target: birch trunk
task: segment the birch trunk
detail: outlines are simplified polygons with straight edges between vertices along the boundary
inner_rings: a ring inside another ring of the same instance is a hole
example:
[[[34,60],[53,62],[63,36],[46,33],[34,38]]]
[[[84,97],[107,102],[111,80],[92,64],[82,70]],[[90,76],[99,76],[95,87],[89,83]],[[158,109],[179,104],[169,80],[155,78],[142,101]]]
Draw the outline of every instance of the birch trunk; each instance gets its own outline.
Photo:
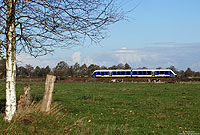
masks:
[[[11,121],[13,116],[16,111],[16,92],[15,88],[16,80],[16,41],[15,22],[15,0],[7,0],[7,27],[6,25],[7,38],[6,53],[7,51],[6,68],[6,109],[5,114],[6,112],[5,120],[9,122],[10,121]]]

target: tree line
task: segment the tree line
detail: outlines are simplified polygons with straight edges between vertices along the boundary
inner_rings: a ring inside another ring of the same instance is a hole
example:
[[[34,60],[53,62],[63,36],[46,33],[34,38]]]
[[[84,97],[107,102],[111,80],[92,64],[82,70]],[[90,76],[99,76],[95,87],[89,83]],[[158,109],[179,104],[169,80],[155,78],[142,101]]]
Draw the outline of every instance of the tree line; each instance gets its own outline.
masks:
[[[68,65],[65,61],[61,61],[57,63],[57,65],[53,68],[48,67],[50,66],[42,67],[38,66],[34,67],[32,65],[28,64],[24,66],[17,66],[16,73],[18,78],[45,78],[47,74],[51,74],[56,76],[58,78],[56,79],[62,80],[68,77],[91,77],[92,73],[94,70],[103,69],[132,69],[132,68],[128,63],[115,65],[109,67],[96,65],[97,64],[91,64],[88,66],[85,64],[80,65],[79,63],[75,63],[74,65]],[[171,69],[176,72],[178,76],[182,78],[185,77],[200,77],[200,72],[196,72],[191,70],[191,68],[187,68],[184,72],[184,70],[177,70],[174,66],[170,66],[169,69]],[[0,62],[0,77],[1,79],[6,77],[6,63],[5,59],[1,59]],[[146,67],[140,67],[136,69],[149,69]],[[159,67],[156,69],[160,69],[163,67]]]

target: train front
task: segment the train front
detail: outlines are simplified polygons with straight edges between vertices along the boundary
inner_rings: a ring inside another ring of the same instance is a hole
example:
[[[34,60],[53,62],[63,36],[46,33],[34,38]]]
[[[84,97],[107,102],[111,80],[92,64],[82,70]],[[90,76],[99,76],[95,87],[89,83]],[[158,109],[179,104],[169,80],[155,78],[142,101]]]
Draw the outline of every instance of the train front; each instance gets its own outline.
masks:
[[[96,78],[96,72],[95,70],[92,74],[92,78]]]

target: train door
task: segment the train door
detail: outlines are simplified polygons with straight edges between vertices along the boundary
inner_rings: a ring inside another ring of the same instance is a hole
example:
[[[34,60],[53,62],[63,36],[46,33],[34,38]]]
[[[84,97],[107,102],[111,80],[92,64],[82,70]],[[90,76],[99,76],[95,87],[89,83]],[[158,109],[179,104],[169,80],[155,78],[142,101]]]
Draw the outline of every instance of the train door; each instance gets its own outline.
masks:
[[[112,75],[112,71],[110,71],[109,74],[110,78]]]
[[[152,71],[152,77],[155,77],[155,71]]]

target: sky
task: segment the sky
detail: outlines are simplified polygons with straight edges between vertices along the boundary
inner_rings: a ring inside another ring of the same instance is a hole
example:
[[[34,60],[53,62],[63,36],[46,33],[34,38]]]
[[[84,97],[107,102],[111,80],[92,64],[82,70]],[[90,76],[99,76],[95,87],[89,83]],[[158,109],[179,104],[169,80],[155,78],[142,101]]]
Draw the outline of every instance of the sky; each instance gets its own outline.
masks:
[[[18,65],[30,64],[36,66],[46,67],[48,65],[53,68],[59,61],[64,61],[70,65],[72,65],[76,62],[82,65],[84,63],[88,65],[93,64],[97,64],[101,66],[109,66],[128,63],[132,68],[147,67],[151,69],[159,67],[166,68],[174,65],[179,70],[185,70],[189,67],[195,71],[200,71],[200,0],[133,0],[123,7],[129,9],[136,7],[132,12],[128,14],[129,18],[128,21],[122,21],[108,27],[108,34],[109,36],[97,45],[91,45],[88,40],[82,45],[70,49],[56,48],[53,54],[49,54],[45,56],[34,58],[26,54],[19,54],[17,57],[18,61]]]

